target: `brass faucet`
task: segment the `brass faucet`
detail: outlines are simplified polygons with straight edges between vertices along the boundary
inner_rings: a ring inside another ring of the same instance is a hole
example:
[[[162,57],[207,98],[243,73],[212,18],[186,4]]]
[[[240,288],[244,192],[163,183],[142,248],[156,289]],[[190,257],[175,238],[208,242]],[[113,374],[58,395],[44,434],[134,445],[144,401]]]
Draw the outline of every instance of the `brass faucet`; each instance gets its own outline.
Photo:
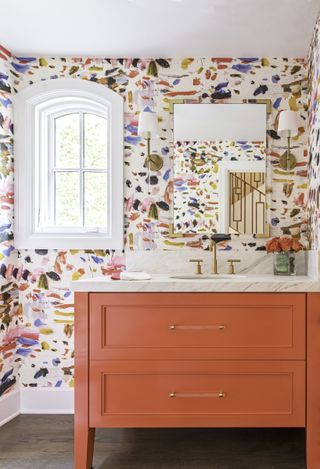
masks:
[[[240,259],[229,259],[228,261],[229,265],[228,272],[229,274],[233,275],[235,274],[235,270],[234,263],[236,262],[240,262]]]
[[[212,264],[212,273],[214,274],[218,274],[217,263],[217,243],[212,239],[211,238],[209,245],[209,251],[213,253]]]
[[[202,273],[202,269],[201,265],[203,261],[202,259],[192,259],[188,261],[190,262],[197,263],[196,268],[196,273],[197,275],[201,275]]]

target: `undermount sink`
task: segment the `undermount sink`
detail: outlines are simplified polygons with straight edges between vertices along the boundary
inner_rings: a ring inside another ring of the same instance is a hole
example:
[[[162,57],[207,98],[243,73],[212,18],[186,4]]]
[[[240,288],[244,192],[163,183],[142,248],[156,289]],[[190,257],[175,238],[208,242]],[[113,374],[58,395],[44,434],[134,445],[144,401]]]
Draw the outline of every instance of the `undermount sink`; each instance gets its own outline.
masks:
[[[244,278],[247,276],[243,275],[234,275],[228,274],[230,275],[224,274],[226,275],[214,274],[178,274],[176,275],[171,275],[170,278],[175,279],[184,279],[205,280],[209,280],[207,279],[213,280],[226,279],[230,280],[240,278]]]

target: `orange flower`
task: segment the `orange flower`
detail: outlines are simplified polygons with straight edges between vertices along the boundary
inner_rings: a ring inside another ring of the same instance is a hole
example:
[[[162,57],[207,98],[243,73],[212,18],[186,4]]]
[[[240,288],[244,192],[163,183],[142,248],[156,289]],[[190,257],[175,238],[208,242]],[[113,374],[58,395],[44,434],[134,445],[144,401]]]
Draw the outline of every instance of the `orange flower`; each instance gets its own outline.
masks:
[[[266,245],[266,249],[268,253],[275,252],[279,252],[281,251],[281,247],[279,242],[279,238],[275,237],[277,238],[273,238],[267,241]]]
[[[278,237],[272,238],[266,242],[266,249],[268,253],[281,252],[288,252],[292,251],[297,252],[303,249],[303,245],[301,243],[298,239],[287,236],[285,237]]]
[[[292,250],[296,252],[297,252],[303,249],[303,246],[299,240],[295,238],[293,238],[292,241]]]
[[[284,237],[279,239],[279,243],[281,248],[281,251],[288,252],[292,250],[292,238],[288,237]]]

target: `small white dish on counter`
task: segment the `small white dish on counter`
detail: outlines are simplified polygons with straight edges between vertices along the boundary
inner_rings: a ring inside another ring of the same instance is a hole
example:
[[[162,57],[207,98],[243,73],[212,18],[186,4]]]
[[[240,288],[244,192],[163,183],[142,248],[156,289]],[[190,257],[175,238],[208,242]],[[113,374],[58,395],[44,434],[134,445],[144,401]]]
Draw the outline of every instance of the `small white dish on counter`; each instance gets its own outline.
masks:
[[[148,273],[144,272],[134,271],[130,272],[126,271],[122,271],[120,274],[120,280],[135,281],[149,280],[152,278],[151,277]]]

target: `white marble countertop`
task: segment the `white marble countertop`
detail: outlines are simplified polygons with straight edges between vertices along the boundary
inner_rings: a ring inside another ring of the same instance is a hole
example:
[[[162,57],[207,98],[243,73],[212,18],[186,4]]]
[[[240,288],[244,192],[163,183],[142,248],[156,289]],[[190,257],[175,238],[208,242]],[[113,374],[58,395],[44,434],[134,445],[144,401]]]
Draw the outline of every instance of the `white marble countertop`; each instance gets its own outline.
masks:
[[[300,275],[289,277],[285,276],[261,275],[237,277],[224,278],[204,279],[172,279],[169,275],[159,274],[152,274],[151,280],[135,281],[113,280],[104,276],[92,278],[87,278],[71,282],[71,288],[73,291],[100,292],[320,292],[320,281],[307,276]]]

